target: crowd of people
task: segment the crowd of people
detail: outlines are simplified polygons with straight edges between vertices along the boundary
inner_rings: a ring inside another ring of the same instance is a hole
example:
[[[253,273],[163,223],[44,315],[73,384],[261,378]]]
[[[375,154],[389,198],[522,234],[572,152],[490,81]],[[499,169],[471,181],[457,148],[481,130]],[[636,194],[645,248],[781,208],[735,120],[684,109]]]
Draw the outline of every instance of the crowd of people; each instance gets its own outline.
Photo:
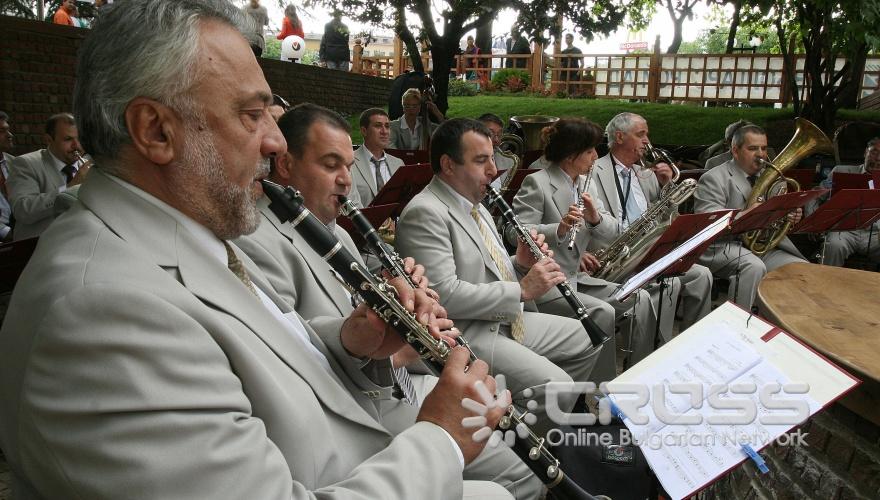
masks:
[[[643,170],[639,162],[650,140],[647,120],[633,113],[620,113],[603,126],[581,118],[563,118],[543,130],[545,168],[525,178],[512,206],[542,255],[537,257],[509,226],[498,226],[483,198],[508,158],[498,150],[504,122],[495,114],[445,120],[427,130],[416,118],[425,103],[416,89],[402,94],[404,116],[394,121],[380,108],[365,109],[358,120],[363,143],[353,148],[348,121],[332,110],[308,103],[291,107],[269,88],[246,37],[250,15],[222,0],[153,0],[106,8],[80,49],[73,113],[52,115],[45,128],[46,149],[12,158],[14,122],[0,111],[0,235],[7,239],[39,238],[38,247],[16,285],[0,335],[0,446],[11,467],[16,498],[265,498],[534,499],[546,494],[544,485],[509,447],[486,446],[463,421],[494,428],[510,403],[528,413],[532,430],[541,435],[556,425],[545,406],[544,391],[553,382],[607,381],[710,312],[713,275],[731,280],[730,298],[748,309],[761,278],[772,268],[804,259],[788,242],[759,258],[736,240],[717,242],[686,273],[617,301],[612,295],[619,285],[590,276],[600,264],[594,256],[641,218],[674,179],[671,166],[660,161]],[[290,223],[283,222],[263,192],[263,180],[296,187],[306,207],[361,264],[379,273],[378,262],[336,223],[344,198],[366,207],[404,162],[387,150],[428,145],[433,180],[402,209],[393,240],[407,277],[387,276],[401,305],[451,351],[440,376],[430,375],[419,355],[351,290],[333,280],[331,266]],[[695,195],[697,212],[741,208],[767,155],[766,133],[747,123],[731,134],[730,158],[701,176]],[[567,281],[610,341],[594,346],[557,287]],[[854,251],[878,256],[877,229],[839,238],[841,260]],[[880,139],[869,142],[862,167],[837,171],[880,170]],[[565,412],[581,404],[576,394],[559,394],[556,405]],[[610,151],[600,158],[595,150],[605,136]],[[465,399],[488,403],[480,414]],[[498,375],[504,375],[506,391],[495,390]]]

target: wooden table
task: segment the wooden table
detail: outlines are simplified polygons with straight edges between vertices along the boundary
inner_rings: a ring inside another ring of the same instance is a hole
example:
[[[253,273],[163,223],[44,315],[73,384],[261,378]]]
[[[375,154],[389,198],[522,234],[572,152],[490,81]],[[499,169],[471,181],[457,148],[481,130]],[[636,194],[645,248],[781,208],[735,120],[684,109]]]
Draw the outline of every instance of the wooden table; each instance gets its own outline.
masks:
[[[863,381],[863,385],[840,402],[870,421],[880,425],[880,273],[805,263],[785,265],[769,273],[759,285],[757,301],[761,315],[797,337]]]

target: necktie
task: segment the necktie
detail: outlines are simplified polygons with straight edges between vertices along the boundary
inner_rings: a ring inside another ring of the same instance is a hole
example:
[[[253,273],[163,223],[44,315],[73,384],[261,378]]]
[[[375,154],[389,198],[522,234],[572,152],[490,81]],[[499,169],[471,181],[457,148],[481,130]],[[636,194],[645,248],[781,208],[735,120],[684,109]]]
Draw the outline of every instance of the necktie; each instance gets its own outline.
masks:
[[[395,397],[405,401],[411,405],[416,406],[418,405],[418,400],[415,388],[408,372],[403,366],[392,369],[397,383],[397,388],[400,392],[396,391]]]
[[[66,164],[62,169],[62,173],[65,175],[67,183],[70,183],[77,171],[75,167],[70,164]]]
[[[374,158],[369,159],[373,164],[375,173],[376,185],[376,191],[377,193],[381,190],[385,183],[382,175],[381,168],[381,161]]]
[[[621,184],[624,195],[624,200],[621,201],[624,203],[625,219],[628,225],[630,224],[639,218],[641,214],[632,191],[632,170],[627,168],[622,170],[621,175]]]
[[[503,280],[508,281],[516,281],[511,274],[507,264],[509,257],[500,253],[494,237],[482,221],[476,206],[472,208],[470,215],[475,221],[483,238],[485,245]],[[522,343],[524,338],[525,331],[521,312],[511,324],[511,337],[518,342]]]
[[[751,186],[754,187],[757,177],[757,175],[751,175],[747,176],[747,178],[748,181]]]
[[[247,273],[247,272],[242,263],[235,254],[230,245],[224,241],[224,245],[227,253],[228,263],[228,268],[254,295],[257,295],[255,288]]]

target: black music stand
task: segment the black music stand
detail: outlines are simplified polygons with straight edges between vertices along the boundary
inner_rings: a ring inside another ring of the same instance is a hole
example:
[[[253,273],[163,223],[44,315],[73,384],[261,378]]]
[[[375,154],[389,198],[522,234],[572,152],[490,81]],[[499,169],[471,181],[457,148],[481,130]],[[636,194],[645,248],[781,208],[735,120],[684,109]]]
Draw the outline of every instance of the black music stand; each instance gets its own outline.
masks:
[[[392,216],[394,217],[398,216],[408,202],[426,186],[430,183],[434,175],[431,168],[421,165],[408,165],[399,167],[374,198],[370,206],[376,206],[397,203],[399,206]]]
[[[359,210],[369,221],[374,228],[379,228],[381,224],[394,214],[400,204],[395,203],[381,205],[372,205]],[[336,220],[337,224],[341,227],[348,233],[359,248],[364,244],[363,238],[359,231],[357,231],[349,218],[345,216],[339,216]]]
[[[819,264],[824,264],[825,248],[828,233],[838,231],[850,231],[864,229],[868,227],[880,218],[880,190],[874,189],[843,189],[832,196],[830,200],[818,208],[815,212],[795,226],[792,232],[797,233],[822,233],[822,251]]]

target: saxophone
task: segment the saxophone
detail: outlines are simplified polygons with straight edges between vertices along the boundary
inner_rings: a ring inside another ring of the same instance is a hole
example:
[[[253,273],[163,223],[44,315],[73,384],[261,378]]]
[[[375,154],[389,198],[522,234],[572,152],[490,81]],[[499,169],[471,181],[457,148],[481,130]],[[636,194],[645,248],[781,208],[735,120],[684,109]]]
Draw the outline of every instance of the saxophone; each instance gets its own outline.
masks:
[[[637,265],[641,262],[642,258],[671,223],[676,207],[688,199],[695,191],[697,184],[694,179],[686,179],[678,184],[673,178],[661,192],[661,198],[644,212],[641,217],[631,224],[625,232],[620,235],[607,247],[595,253],[595,257],[599,260],[600,267],[592,276],[612,282],[617,282],[632,273]]]

